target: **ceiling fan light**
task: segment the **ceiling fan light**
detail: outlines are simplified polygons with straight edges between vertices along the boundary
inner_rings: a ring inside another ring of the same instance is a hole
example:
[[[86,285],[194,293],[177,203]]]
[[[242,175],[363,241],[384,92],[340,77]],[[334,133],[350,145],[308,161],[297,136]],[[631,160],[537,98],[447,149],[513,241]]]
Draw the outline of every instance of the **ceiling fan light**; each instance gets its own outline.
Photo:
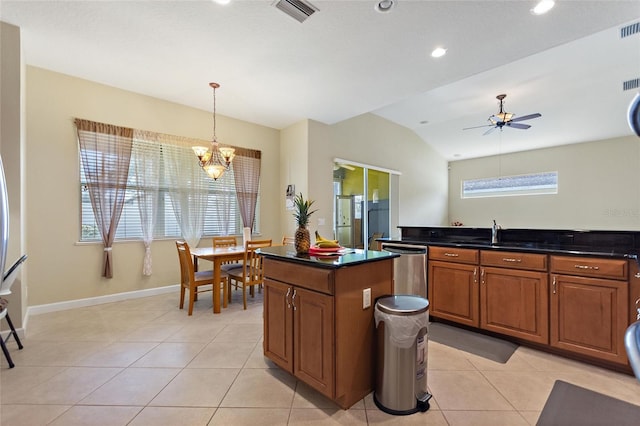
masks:
[[[552,0],[540,0],[532,10],[531,8],[531,13],[535,15],[541,15],[546,13],[551,10],[554,6],[556,1]]]

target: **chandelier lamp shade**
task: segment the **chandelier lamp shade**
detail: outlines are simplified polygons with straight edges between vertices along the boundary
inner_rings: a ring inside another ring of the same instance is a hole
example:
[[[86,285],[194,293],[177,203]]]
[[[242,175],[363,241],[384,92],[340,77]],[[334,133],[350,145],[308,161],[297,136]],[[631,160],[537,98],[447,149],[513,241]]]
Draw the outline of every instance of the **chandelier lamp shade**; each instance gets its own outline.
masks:
[[[213,88],[213,138],[210,147],[200,146],[191,147],[198,158],[200,165],[210,177],[216,180],[222,176],[224,172],[229,170],[232,161],[235,155],[235,149],[227,147],[220,146],[217,140],[216,133],[216,89],[221,86],[217,83],[213,82],[208,84]]]

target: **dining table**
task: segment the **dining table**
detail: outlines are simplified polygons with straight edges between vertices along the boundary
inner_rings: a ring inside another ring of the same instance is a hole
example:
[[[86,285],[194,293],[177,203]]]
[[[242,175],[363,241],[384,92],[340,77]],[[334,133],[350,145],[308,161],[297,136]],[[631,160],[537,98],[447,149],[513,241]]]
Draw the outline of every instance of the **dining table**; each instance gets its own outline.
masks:
[[[214,283],[219,283],[221,279],[221,265],[226,262],[233,261],[244,261],[245,247],[241,245],[236,246],[214,248],[212,247],[201,247],[190,249],[193,256],[194,269],[198,271],[198,260],[201,259],[213,262]],[[213,314],[222,312],[220,304],[221,298],[219,286],[214,286],[213,305]],[[223,307],[228,307],[226,298],[223,302]]]

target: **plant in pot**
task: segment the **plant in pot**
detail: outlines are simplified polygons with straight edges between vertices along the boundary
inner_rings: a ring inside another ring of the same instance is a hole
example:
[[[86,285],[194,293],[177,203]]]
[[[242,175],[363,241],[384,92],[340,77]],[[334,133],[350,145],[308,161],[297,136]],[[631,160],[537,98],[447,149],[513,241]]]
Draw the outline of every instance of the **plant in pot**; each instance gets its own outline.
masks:
[[[311,207],[314,202],[313,200],[304,200],[302,193],[299,194],[294,197],[294,211],[293,215],[296,219],[298,227],[294,237],[295,241],[294,243],[297,254],[304,254],[308,253],[311,244],[310,235],[308,228],[309,218],[316,210],[311,211]]]

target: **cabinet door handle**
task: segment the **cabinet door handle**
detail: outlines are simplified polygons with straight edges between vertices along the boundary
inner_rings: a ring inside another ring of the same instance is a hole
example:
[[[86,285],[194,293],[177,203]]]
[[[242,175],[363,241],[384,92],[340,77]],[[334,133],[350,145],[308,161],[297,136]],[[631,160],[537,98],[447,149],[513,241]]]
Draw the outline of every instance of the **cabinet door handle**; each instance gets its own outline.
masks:
[[[505,262],[515,263],[519,263],[522,262],[522,259],[518,258],[519,259],[513,258],[503,258],[502,260]]]
[[[286,294],[285,298],[287,303],[287,308],[291,308],[291,305],[289,297],[291,292],[291,287],[289,287]]]
[[[293,306],[293,310],[297,310],[297,308],[295,304],[295,299],[297,292],[297,290],[294,290],[291,300],[292,306]]]
[[[485,272],[484,268],[481,268],[481,284],[485,284]]]
[[[599,267],[597,266],[581,265],[577,264],[573,266],[578,269],[598,270],[599,270]]]
[[[474,268],[473,277],[473,282],[476,283],[477,283],[477,268],[478,267]]]
[[[451,253],[445,252],[444,255],[448,257],[459,257],[459,254],[455,253]]]
[[[554,275],[552,284],[553,290],[553,294],[556,294],[556,288],[557,280],[556,282],[557,277],[555,276]]]

